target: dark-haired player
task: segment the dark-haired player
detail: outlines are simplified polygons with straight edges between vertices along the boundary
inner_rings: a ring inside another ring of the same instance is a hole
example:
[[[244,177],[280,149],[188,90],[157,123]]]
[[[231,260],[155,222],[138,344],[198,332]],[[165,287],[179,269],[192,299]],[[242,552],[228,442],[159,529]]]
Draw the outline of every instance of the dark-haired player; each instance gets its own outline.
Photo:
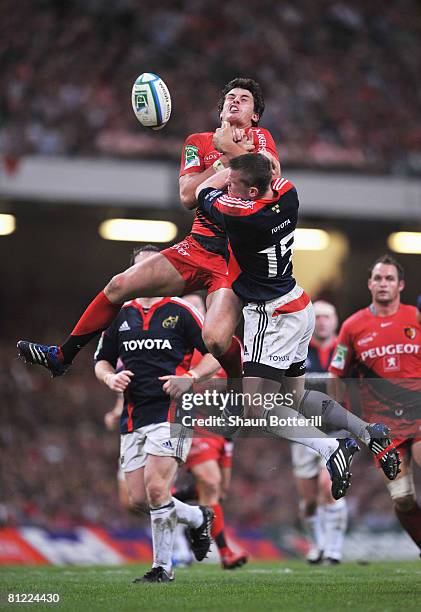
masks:
[[[321,416],[325,424],[334,429],[350,431],[366,443],[376,454],[378,445],[382,447],[383,468],[390,479],[395,479],[398,468],[398,457],[395,450],[383,451],[390,444],[389,431],[382,425],[369,425],[345,409],[325,394],[317,391],[304,391],[305,362],[314,326],[314,312],[309,298],[297,284],[292,274],[292,251],[298,215],[298,197],[295,187],[285,178],[273,180],[273,166],[266,156],[256,153],[250,153],[231,159],[228,170],[209,178],[195,190],[199,206],[227,232],[231,247],[240,269],[232,284],[233,290],[246,304],[244,311],[244,390],[252,396],[267,393],[275,397],[281,386],[298,397],[295,405],[305,417]],[[301,427],[297,424],[287,429],[276,426],[269,428],[270,433],[314,448],[325,458],[332,480],[332,495],[336,500],[346,494],[351,475],[349,470],[352,458],[358,447],[353,439],[333,440],[311,426]],[[286,405],[276,406],[276,415],[297,419],[297,412]]]
[[[230,378],[241,378],[241,347],[233,336],[242,306],[241,300],[232,292],[227,268],[228,242],[224,231],[203,212],[199,211],[193,225],[191,233],[181,242],[154,255],[147,263],[141,262],[114,277],[90,304],[65,342],[60,346],[50,346],[24,341],[17,343],[20,353],[28,362],[45,366],[55,377],[63,374],[81,349],[94,337],[109,325],[117,315],[124,301],[140,296],[145,297],[159,295],[180,295],[204,288],[208,291],[206,320],[203,333],[206,346],[218,360]],[[215,133],[210,132],[190,135],[183,148],[180,182],[180,196],[183,206],[190,207],[195,200],[195,189],[199,184],[225,167],[230,159],[250,150],[255,150],[267,154],[277,164],[278,157],[273,139],[268,131],[257,127],[264,110],[264,101],[260,86],[253,79],[237,78],[228,83],[223,90],[218,106],[219,117],[222,123]]]
[[[213,510],[204,506],[189,506],[172,497],[170,490],[178,465],[186,460],[191,442],[191,436],[181,424],[173,423],[174,409],[170,397],[180,395],[180,384],[208,378],[218,369],[218,363],[207,351],[201,336],[202,318],[199,312],[186,302],[178,298],[161,297],[137,298],[124,304],[113,324],[102,335],[95,357],[95,371],[97,378],[115,392],[124,394],[124,405],[120,420],[121,443],[120,461],[125,477],[131,508],[149,510],[151,518],[153,549],[153,565],[151,570],[134,582],[167,582],[173,579],[172,564],[172,547],[176,522],[188,524],[194,555],[201,561],[209,550]],[[134,262],[146,262],[154,256],[157,247],[148,246],[137,250]],[[193,350],[197,350],[204,356],[192,371],[190,366]],[[117,360],[121,365],[116,372]]]
[[[405,285],[403,267],[393,258],[386,254],[375,261],[369,272],[368,286],[372,299],[371,304],[345,320],[340,330],[337,347],[329,369],[331,374],[342,379],[349,377],[355,370],[360,378],[360,399],[364,418],[380,420],[390,427],[397,439],[393,442],[398,445],[401,462],[401,472],[393,482],[387,482],[397,516],[402,526],[421,550],[421,510],[417,502],[412,470],[413,461],[421,467],[421,328],[419,320],[420,314],[414,306],[401,303],[400,295]]]

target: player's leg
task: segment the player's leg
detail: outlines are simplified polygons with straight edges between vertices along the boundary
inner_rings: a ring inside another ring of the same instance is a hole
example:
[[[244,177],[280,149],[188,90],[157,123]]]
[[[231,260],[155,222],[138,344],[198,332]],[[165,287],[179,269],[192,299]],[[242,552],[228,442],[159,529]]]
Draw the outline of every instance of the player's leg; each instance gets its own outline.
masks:
[[[320,492],[319,501],[319,513],[324,535],[324,560],[326,563],[335,564],[342,560],[344,540],[348,521],[348,512],[347,503],[344,498],[336,500],[332,497],[330,487],[330,479],[327,471],[322,467],[319,477],[319,488]]]
[[[302,373],[310,339],[314,328],[314,314],[312,306],[301,289],[297,286],[289,295],[266,303],[249,303],[244,309],[245,328],[244,333],[245,344],[244,377],[243,386],[248,411],[247,398],[268,397],[278,398],[286,369],[290,375],[297,377]],[[284,396],[286,401],[281,403],[273,401],[271,410],[259,410],[269,423],[265,430],[272,435],[298,442],[316,450],[325,460],[332,477],[332,493],[336,500],[343,496],[349,486],[351,477],[350,468],[353,456],[359,448],[353,439],[337,440],[330,438],[310,424],[304,426],[298,425],[298,412],[289,406],[296,406],[296,400]],[[292,312],[288,304],[295,304],[297,309]],[[286,427],[280,423],[294,423]]]
[[[318,504],[319,494],[319,486],[320,456],[314,451],[300,444],[291,443],[292,467],[300,499],[299,505],[301,520],[310,544],[310,549],[306,557],[309,563],[320,563],[323,557],[324,545],[324,533]]]
[[[171,497],[170,488],[177,470],[177,460],[173,457],[148,455],[144,470],[146,494],[150,510],[153,550],[153,561],[150,579],[156,577],[156,581],[169,581],[173,579],[172,562],[173,545],[177,516],[175,505]],[[147,581],[146,576],[138,581]]]
[[[350,484],[351,476],[350,467],[354,454],[359,450],[354,440],[350,438],[340,439],[330,438],[324,433],[309,423],[305,426],[298,424],[300,417],[297,411],[284,404],[275,403],[270,411],[256,406],[258,397],[272,397],[279,396],[281,385],[280,380],[271,380],[267,377],[272,374],[266,369],[266,378],[248,377],[243,378],[243,386],[245,401],[245,417],[264,418],[266,421],[265,431],[274,437],[284,439],[302,444],[316,451],[325,461],[331,475],[332,483],[332,495],[336,500],[344,496]],[[248,398],[254,398],[254,406],[250,406],[247,402]],[[272,376],[279,376],[279,371]]]
[[[226,372],[229,379],[240,379],[242,375],[242,370],[241,347],[240,343],[234,336],[244,303],[235,294],[230,288],[221,288],[208,294],[207,303],[207,310],[202,333],[204,342],[208,349],[219,362]]]
[[[144,451],[144,446],[146,439],[144,428],[141,428],[130,433],[120,436],[120,469],[124,475],[124,480],[127,491],[128,502],[130,510],[137,514],[142,513],[149,514],[149,510],[144,483],[144,469],[146,462],[146,455]]]
[[[136,514],[149,514],[149,507],[144,482],[144,467],[143,467],[124,473],[125,479],[125,484],[127,495],[128,509]]]
[[[151,297],[163,295],[178,295],[184,291],[185,281],[182,275],[162,253],[155,253],[146,260],[135,264],[125,271],[113,277],[106,286],[89,305],[82,315],[70,335],[60,347],[43,345],[25,341],[18,341],[18,347],[21,355],[28,362],[41,365],[50,370],[54,377],[63,374],[78,352],[91,340],[110,325],[118,313],[122,305],[126,300],[138,297]]]
[[[125,475],[120,466],[117,475],[118,497],[120,505],[126,510],[135,514],[139,513],[138,507],[132,505],[129,495],[129,490]],[[143,493],[142,501],[146,504],[146,492]],[[143,484],[143,474],[141,480]],[[144,507],[142,511],[146,511]]]
[[[188,534],[191,543],[191,547],[196,559],[200,562],[207,555],[211,542],[211,528],[213,517],[213,511],[208,506],[193,506],[182,502],[171,495],[170,499],[175,509],[178,522],[188,525]],[[151,426],[145,446],[148,455],[172,457],[176,459],[178,463],[185,463],[190,449],[192,439],[187,430],[178,423],[171,424],[167,422]],[[172,483],[173,477],[168,487],[168,495],[170,495],[170,487]]]
[[[314,390],[306,390],[301,397],[297,410],[307,418],[314,416],[321,417],[323,425],[335,430],[341,430],[349,432],[367,445],[375,455],[381,455],[381,466],[388,479],[392,480],[396,477],[399,467],[399,460],[398,453],[393,447],[389,428],[381,423],[368,423],[346,409],[336,401],[325,393]],[[289,379],[285,376],[285,384],[294,385],[295,379]],[[389,448],[388,452],[384,453],[385,448]]]
[[[421,467],[421,440],[417,439],[413,442],[410,438],[403,445],[399,446],[401,461],[401,472],[394,481],[390,482],[386,481],[389,492],[392,498],[396,515],[403,528],[408,534],[421,551],[421,509],[417,501],[412,468],[413,460]]]

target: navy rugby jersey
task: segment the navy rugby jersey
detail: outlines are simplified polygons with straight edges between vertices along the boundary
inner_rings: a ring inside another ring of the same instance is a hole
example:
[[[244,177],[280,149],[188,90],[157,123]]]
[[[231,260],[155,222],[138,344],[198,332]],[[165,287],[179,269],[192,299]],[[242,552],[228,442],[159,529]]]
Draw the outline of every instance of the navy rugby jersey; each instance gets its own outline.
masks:
[[[297,192],[292,183],[283,178],[273,181],[274,198],[264,200],[245,200],[225,194],[221,191],[211,188],[204,189],[200,192],[198,200],[200,206],[210,218],[226,230],[233,253],[241,270],[232,286],[235,293],[248,302],[268,301],[289,293],[297,283],[292,275],[292,252],[299,205]]]
[[[125,303],[112,325],[102,334],[95,356],[96,361],[106,360],[115,368],[119,359],[119,369],[131,370],[134,375],[124,394],[124,407],[120,422],[120,430],[123,435],[143,426],[168,421],[171,398],[162,389],[164,382],[159,380],[160,375],[181,375],[188,371],[194,349],[199,350],[203,354],[208,352],[202,340],[202,318],[198,311],[181,299],[175,298],[164,298],[146,310],[135,300]]]

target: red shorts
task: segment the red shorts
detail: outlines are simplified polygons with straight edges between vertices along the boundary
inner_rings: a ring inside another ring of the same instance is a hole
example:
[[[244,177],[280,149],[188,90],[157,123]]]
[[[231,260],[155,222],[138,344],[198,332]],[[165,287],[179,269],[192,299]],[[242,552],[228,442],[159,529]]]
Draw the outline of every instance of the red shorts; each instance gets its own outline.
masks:
[[[233,443],[226,440],[221,436],[215,436],[201,437],[193,437],[191,448],[185,464],[186,468],[190,469],[195,466],[210,460],[214,460],[218,462],[220,468],[227,468],[232,466],[232,457]]]
[[[176,269],[184,279],[186,284],[184,290],[185,293],[196,291],[200,289],[206,288],[208,293],[215,291],[222,288],[231,288],[231,283],[228,274],[227,264],[223,256],[209,251],[203,247],[189,234],[184,240],[162,251],[161,252]]]

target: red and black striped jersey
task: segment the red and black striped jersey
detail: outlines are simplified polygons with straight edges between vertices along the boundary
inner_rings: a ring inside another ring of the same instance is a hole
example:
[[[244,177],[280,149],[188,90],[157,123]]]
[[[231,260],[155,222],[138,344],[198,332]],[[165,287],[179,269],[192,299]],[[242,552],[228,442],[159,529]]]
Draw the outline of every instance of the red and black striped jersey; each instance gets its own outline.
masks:
[[[212,140],[215,132],[205,132],[190,135],[186,140],[183,147],[180,170],[180,176],[203,172],[213,164],[222,155],[214,148]],[[227,246],[227,242],[225,233],[219,225],[206,214],[206,212],[197,208],[191,232],[196,236],[201,236],[200,243],[205,247],[213,242],[219,243],[220,248],[214,245],[211,252],[225,253]],[[246,130],[246,133],[252,132],[255,146],[255,152],[269,151],[278,160],[278,155],[275,143],[269,131],[263,128],[257,127],[251,127]]]
[[[105,360],[115,368],[118,360],[120,367],[133,371],[134,375],[125,393],[124,407],[120,423],[120,431],[124,434],[146,425],[169,421],[170,397],[162,390],[163,382],[158,378],[165,375],[181,375],[189,370],[193,353],[196,348],[202,355],[208,352],[202,340],[202,317],[196,309],[181,298],[164,298],[145,311],[137,300],[126,303],[113,323],[103,334],[95,354],[95,361]]]
[[[232,284],[233,290],[243,299],[248,302],[269,301],[290,292],[294,287],[296,282],[292,275],[292,252],[294,240],[294,232],[297,224],[299,203],[296,188],[286,178],[280,178],[272,182],[273,199],[245,200],[225,194],[219,190],[208,188],[201,191],[198,200],[200,208],[214,221],[226,231],[234,256],[240,268],[239,274]]]

